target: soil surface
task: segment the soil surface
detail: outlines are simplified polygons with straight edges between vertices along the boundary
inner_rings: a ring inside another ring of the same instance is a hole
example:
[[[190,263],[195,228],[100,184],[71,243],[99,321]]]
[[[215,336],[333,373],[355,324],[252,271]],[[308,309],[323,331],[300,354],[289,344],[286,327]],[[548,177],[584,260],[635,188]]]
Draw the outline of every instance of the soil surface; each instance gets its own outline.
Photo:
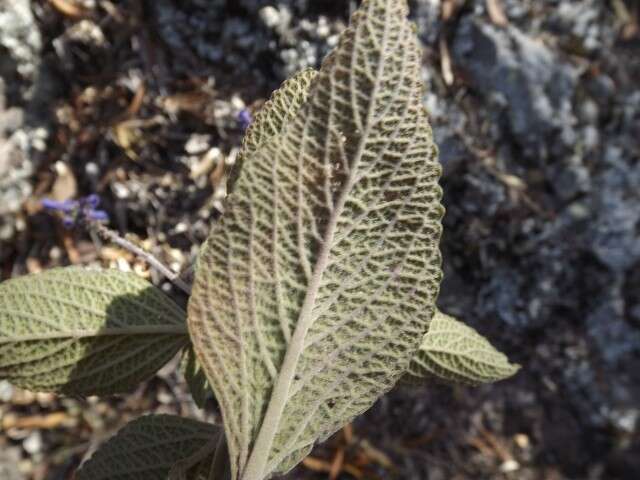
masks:
[[[513,379],[477,389],[434,385],[392,391],[350,426],[316,449],[287,479],[407,479],[630,480],[640,478],[640,8],[635,0],[413,0],[410,8],[424,47],[425,103],[429,110],[444,169],[442,183],[447,211],[442,244],[445,274],[439,307],[474,326],[524,368]],[[99,194],[111,228],[131,236],[176,270],[190,267],[211,226],[221,216],[226,174],[237,155],[243,132],[253,113],[289,74],[308,66],[317,66],[336,41],[357,2],[334,0],[121,0],[0,0],[0,279],[67,264],[100,265],[134,270],[171,292],[171,286],[139,260],[79,229],[66,229],[58,216],[42,209],[42,198],[64,200]],[[84,457],[126,422],[146,412],[167,412],[214,420],[219,417],[213,400],[203,412],[192,403],[174,362],[128,397],[112,399],[76,399],[21,391],[0,380],[0,478],[12,480],[68,480]]]

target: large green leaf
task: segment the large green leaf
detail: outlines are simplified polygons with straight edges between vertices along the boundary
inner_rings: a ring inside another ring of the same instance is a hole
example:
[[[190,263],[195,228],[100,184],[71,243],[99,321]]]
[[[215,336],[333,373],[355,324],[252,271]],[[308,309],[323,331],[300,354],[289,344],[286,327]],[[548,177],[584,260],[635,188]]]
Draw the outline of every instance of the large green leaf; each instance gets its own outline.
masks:
[[[5,379],[20,387],[38,391],[47,391],[79,395],[107,395],[129,391],[152,375],[169,360],[188,342],[184,312],[160,290],[136,275],[115,270],[96,270],[71,267],[48,270],[43,273],[16,278],[0,284],[0,379]]]
[[[407,380],[412,382],[433,378],[446,382],[460,383],[474,385],[499,381],[514,375],[519,369],[519,365],[510,363],[507,357],[492,346],[490,342],[476,331],[462,322],[448,315],[438,312],[434,316],[428,330],[423,339],[421,346],[410,365]]]
[[[215,463],[216,448],[224,445],[221,431],[217,426],[193,420],[170,415],[147,415],[135,420],[127,425],[97,450],[82,466],[76,474],[76,480],[176,480],[180,479],[197,480],[225,480],[224,471],[216,476],[213,470],[220,469]]]
[[[299,110],[254,149],[244,149],[245,160],[224,218],[215,226],[201,253],[189,306],[189,327],[196,352],[222,408],[234,479],[261,480],[274,473],[286,471],[300,461],[318,438],[325,438],[372,405],[406,371],[432,316],[441,278],[439,243],[442,213],[436,146],[421,103],[420,54],[412,25],[406,19],[408,9],[405,0],[365,0],[332,54],[324,62]]]

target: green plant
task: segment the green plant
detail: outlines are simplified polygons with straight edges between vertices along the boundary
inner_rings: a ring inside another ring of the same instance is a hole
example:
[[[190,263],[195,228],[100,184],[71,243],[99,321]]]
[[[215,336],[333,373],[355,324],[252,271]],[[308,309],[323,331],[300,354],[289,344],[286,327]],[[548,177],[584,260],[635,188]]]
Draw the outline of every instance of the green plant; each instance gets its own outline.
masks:
[[[260,112],[246,134],[225,215],[213,229],[200,254],[186,314],[162,292],[133,274],[65,267],[0,283],[0,376],[23,388],[77,395],[107,395],[126,392],[151,375],[182,349],[183,370],[197,402],[211,389],[221,408],[225,433],[215,426],[171,416],[146,416],[128,425],[79,469],[77,479],[209,479],[262,480],[288,471],[304,458],[317,440],[326,438],[365,410],[400,380],[423,381],[425,377],[475,384],[508,377],[518,369],[476,332],[435,308],[442,273],[439,245],[443,213],[436,148],[421,99],[420,52],[405,0],[365,0],[320,71],[303,71],[284,83]]]

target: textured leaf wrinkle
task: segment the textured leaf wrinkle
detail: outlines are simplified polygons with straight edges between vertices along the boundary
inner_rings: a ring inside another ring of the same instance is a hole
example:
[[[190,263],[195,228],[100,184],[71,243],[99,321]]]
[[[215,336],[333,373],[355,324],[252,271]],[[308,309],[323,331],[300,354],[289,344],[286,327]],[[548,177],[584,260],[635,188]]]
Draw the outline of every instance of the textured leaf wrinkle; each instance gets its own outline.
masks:
[[[139,277],[114,270],[100,270],[69,267],[55,269],[6,281],[0,284],[0,376],[23,388],[76,395],[110,395],[130,391],[160,368],[178,352],[188,341],[184,312],[158,289]]]
[[[419,350],[412,360],[407,375],[408,383],[419,383],[427,377],[449,383],[456,383],[476,386],[481,384],[499,381],[514,375],[519,369],[519,365],[510,363],[507,357],[492,346],[490,342],[471,327],[456,319],[440,312],[436,312],[428,331],[425,335]]]
[[[325,438],[364,410],[391,387],[407,367],[432,316],[441,275],[438,247],[442,212],[435,147],[421,103],[420,56],[413,29],[406,19],[408,9],[404,1],[369,0],[355,13],[336,50],[325,60],[307,100],[282,130],[247,157],[227,214],[213,231],[202,253],[189,310],[189,323],[195,349],[222,407],[234,478],[259,480],[295,466],[318,438]],[[227,384],[237,373],[237,383]]]

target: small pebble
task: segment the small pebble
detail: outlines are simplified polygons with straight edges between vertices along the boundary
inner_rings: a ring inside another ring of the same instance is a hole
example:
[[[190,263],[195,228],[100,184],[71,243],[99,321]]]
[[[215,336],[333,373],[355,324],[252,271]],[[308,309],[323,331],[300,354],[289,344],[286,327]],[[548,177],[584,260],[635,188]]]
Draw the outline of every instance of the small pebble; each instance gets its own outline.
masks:
[[[26,452],[32,455],[38,453],[42,450],[43,443],[42,438],[41,432],[36,430],[29,435],[23,442],[23,447]]]
[[[280,12],[275,7],[271,6],[265,6],[260,10],[259,14],[265,25],[269,28],[273,28],[277,26],[280,22]]]

